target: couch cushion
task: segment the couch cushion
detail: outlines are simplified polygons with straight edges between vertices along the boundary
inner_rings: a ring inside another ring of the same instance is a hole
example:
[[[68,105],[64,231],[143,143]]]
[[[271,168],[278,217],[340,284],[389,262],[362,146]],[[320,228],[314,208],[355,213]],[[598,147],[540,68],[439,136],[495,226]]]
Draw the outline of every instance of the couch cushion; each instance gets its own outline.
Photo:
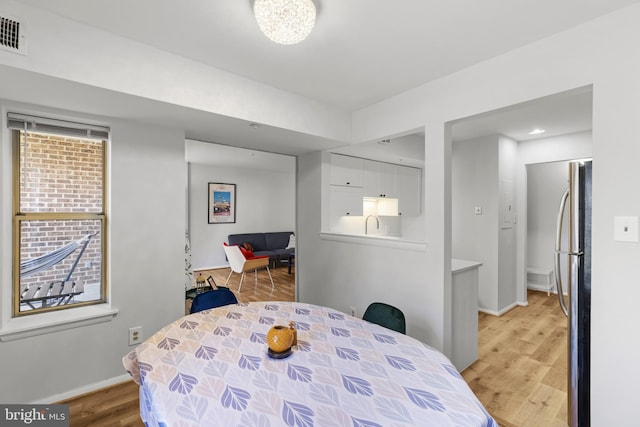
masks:
[[[246,250],[244,247],[240,246],[239,247],[241,252],[246,259],[253,258],[255,255],[253,251]]]
[[[286,249],[295,249],[296,244],[295,243],[295,234],[291,234],[289,237],[289,241],[287,246]]]
[[[268,247],[266,242],[264,233],[246,233],[244,234],[233,234],[228,236],[229,244],[232,245],[237,245],[241,246],[243,243],[248,242],[253,246],[254,252],[257,255],[258,252],[268,250]]]
[[[293,248],[289,248],[287,249],[276,249],[272,251],[277,257],[279,261],[280,260],[287,259],[289,255],[295,255],[295,249]]]
[[[290,232],[270,232],[264,233],[265,238],[267,247],[268,250],[283,249],[287,247],[289,242],[289,236],[294,233],[289,231]]]
[[[254,257],[269,257],[272,262],[274,262],[278,260],[278,255],[271,251],[256,251],[258,252],[254,252]]]

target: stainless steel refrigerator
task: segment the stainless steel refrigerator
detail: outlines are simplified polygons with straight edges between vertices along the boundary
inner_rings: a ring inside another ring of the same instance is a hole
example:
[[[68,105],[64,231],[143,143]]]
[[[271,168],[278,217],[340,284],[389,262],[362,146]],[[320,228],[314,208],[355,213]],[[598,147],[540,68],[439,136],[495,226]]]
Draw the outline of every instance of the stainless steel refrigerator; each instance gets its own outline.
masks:
[[[591,160],[569,162],[569,187],[562,198],[558,214],[554,269],[559,301],[562,309],[568,319],[568,421],[570,427],[588,427],[590,423],[590,318],[591,296],[591,221],[592,199],[591,195],[592,179],[592,164]],[[562,249],[562,231],[563,217],[568,213],[568,248]],[[561,269],[561,261],[564,257],[567,261],[567,281],[563,281]],[[568,305],[564,302],[563,291],[568,292]]]

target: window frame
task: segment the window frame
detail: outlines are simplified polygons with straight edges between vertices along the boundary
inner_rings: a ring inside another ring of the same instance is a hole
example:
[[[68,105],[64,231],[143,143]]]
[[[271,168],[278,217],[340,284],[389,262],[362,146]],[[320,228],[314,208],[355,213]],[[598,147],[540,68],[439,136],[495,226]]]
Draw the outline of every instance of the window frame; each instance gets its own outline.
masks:
[[[20,212],[20,185],[22,172],[20,166],[21,151],[20,146],[22,132],[25,132],[25,139],[29,133],[46,133],[64,138],[68,137],[83,138],[83,136],[75,135],[67,135],[63,132],[47,131],[40,131],[33,129],[18,130],[14,127],[10,129],[12,144],[12,249],[13,268],[12,275],[13,279],[12,294],[12,318],[35,315],[48,312],[66,310],[100,304],[108,303],[107,260],[107,234],[108,230],[107,215],[108,210],[107,199],[107,169],[108,165],[107,152],[108,137],[90,138],[101,141],[102,171],[102,189],[101,193],[102,203],[102,208],[101,212],[90,213],[86,212]],[[89,301],[77,302],[70,304],[41,307],[30,310],[20,311],[20,272],[21,236],[20,229],[22,221],[48,221],[65,220],[99,220],[101,233],[100,246],[101,253],[100,260],[100,298]]]

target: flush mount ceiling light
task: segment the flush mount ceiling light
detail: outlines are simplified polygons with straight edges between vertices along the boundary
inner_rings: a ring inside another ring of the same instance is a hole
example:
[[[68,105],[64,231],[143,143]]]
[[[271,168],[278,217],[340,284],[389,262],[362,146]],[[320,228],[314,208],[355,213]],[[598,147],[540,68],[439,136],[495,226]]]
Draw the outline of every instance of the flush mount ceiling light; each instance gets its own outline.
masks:
[[[254,14],[259,27],[268,38],[277,43],[286,45],[299,43],[307,37],[313,28],[315,21],[316,13],[316,9],[312,0],[255,0],[253,7]]]
[[[546,131],[545,129],[541,129],[537,128],[527,133],[530,135],[537,135],[545,133]]]

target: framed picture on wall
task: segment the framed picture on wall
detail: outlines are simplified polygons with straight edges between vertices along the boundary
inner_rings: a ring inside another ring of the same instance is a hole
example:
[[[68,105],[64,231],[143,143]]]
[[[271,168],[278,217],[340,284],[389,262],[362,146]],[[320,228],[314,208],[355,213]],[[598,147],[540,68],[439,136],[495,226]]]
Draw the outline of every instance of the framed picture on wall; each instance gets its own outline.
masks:
[[[236,223],[236,184],[218,183],[208,183],[208,224],[227,223]]]

